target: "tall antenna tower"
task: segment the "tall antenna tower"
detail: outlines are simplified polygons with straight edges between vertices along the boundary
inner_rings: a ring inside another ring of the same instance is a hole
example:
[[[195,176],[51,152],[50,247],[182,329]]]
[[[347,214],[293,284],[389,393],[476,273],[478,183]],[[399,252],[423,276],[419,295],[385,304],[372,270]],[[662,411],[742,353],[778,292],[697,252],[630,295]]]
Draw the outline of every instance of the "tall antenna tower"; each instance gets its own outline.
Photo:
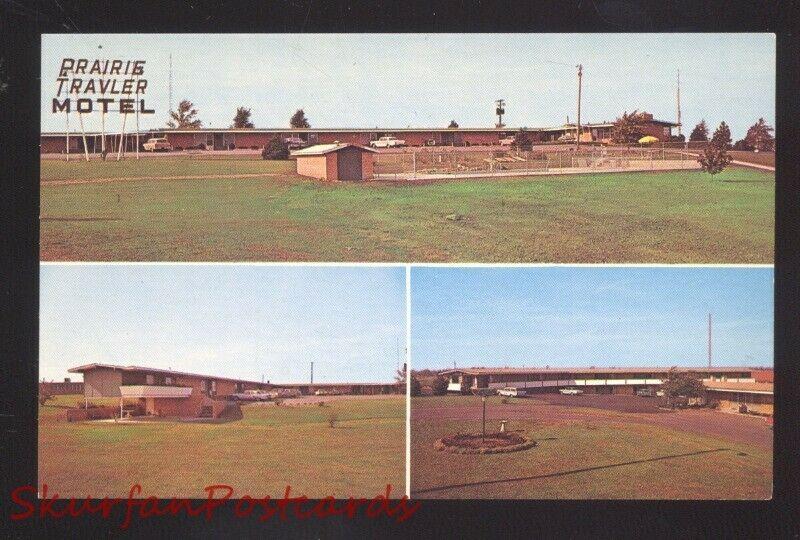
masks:
[[[677,74],[677,81],[676,96],[677,118],[677,122],[678,136],[682,135],[681,124],[681,118],[680,95],[680,72],[678,69]]]
[[[315,362],[311,361],[310,368],[310,384],[314,385],[313,384],[314,368],[314,363]]]
[[[708,368],[710,369],[712,365],[712,316],[709,312],[708,319]]]
[[[503,114],[505,114],[505,108],[504,110],[505,100],[503,99],[497,99],[496,102],[496,114],[498,117],[497,127],[500,128],[504,127],[502,120]]]
[[[581,128],[581,99],[582,83],[583,67],[581,63],[576,66],[577,70],[577,80],[578,84],[577,103],[577,112],[576,135],[576,148],[578,148],[580,144]]]
[[[169,67],[168,90],[169,113],[173,111],[173,76],[172,59],[172,55],[170,52],[169,57]]]

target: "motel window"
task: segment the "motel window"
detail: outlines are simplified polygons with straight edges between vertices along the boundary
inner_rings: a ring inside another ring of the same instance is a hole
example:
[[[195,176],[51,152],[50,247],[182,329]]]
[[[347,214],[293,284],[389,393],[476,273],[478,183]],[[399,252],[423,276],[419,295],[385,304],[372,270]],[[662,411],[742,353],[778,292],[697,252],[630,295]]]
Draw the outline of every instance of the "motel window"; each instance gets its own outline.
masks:
[[[174,384],[174,382],[173,377],[169,376],[166,376],[164,380],[164,381],[166,385],[170,385]]]
[[[155,380],[153,375],[151,374],[147,374],[146,377],[146,384],[149,385],[153,385]]]

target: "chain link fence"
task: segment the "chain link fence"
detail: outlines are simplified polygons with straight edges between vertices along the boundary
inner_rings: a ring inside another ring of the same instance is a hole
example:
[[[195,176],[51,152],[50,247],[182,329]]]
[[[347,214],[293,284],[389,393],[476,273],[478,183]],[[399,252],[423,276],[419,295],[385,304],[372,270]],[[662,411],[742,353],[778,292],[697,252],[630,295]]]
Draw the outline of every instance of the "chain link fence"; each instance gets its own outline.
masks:
[[[454,176],[503,176],[522,175],[526,173],[567,172],[580,172],[592,170],[663,170],[693,168],[697,167],[696,157],[688,153],[682,148],[671,148],[662,146],[657,148],[611,148],[603,147],[540,149],[526,151],[518,150],[470,150],[466,149],[436,150],[409,149],[401,152],[382,152],[374,155],[374,174],[376,178],[389,179],[407,179]]]

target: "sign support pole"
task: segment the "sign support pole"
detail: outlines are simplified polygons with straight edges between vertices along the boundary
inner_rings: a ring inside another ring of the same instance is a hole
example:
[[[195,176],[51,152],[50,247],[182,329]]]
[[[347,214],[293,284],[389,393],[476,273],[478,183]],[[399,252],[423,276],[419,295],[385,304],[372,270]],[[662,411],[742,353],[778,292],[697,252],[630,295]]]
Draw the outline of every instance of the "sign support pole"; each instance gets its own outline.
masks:
[[[136,101],[135,119],[136,121],[136,150],[135,154],[137,161],[139,158],[139,145],[140,141],[139,136],[139,111],[141,103],[139,99],[139,77],[137,76]]]
[[[88,163],[89,159],[88,148],[87,143],[82,114],[79,108],[78,110],[79,121],[81,129],[82,139],[84,149],[85,159]],[[77,92],[76,94],[76,104],[77,102]]]
[[[118,150],[117,161],[120,161],[121,157],[122,150],[125,137],[125,126],[128,113],[125,113],[123,117],[123,121]]]

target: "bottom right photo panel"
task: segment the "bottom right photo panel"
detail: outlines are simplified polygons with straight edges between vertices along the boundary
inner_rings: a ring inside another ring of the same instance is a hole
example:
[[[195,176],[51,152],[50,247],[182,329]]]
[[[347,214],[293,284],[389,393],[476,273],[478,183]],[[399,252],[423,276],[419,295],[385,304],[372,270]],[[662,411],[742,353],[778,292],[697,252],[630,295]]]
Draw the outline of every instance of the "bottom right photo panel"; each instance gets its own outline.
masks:
[[[411,496],[420,499],[771,499],[773,481],[773,267],[620,267],[590,266],[508,267],[414,267],[411,271]]]

